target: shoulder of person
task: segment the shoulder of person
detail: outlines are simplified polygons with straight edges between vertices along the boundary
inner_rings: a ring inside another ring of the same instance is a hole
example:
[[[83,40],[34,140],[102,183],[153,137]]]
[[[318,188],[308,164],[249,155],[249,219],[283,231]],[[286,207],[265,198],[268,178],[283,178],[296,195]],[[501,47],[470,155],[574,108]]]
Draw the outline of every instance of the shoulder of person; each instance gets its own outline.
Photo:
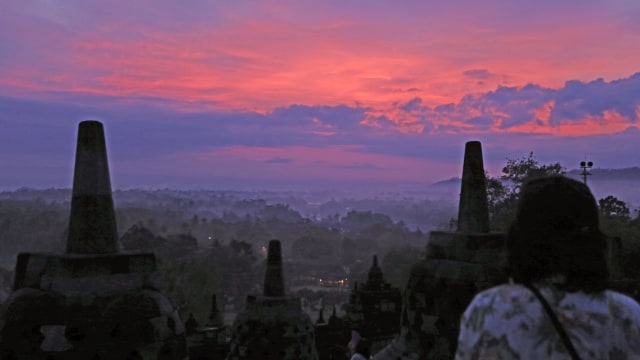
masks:
[[[479,306],[486,305],[493,306],[504,304],[527,303],[533,301],[534,296],[525,286],[518,284],[503,284],[482,291],[477,294],[472,301],[472,304]]]
[[[635,321],[640,324],[640,305],[634,299],[627,295],[611,290],[606,291],[607,300],[608,298],[609,309],[614,316],[618,316],[622,318],[628,318]]]
[[[478,330],[483,326],[503,326],[506,319],[510,321],[517,321],[517,317],[526,313],[529,308],[531,303],[535,301],[535,296],[528,289],[521,285],[515,284],[504,284],[487,289],[477,294],[468,306],[463,314],[461,321],[470,325]],[[496,322],[495,324],[489,325],[488,322]]]
[[[358,353],[357,353],[353,355],[350,360],[367,360],[364,356]]]

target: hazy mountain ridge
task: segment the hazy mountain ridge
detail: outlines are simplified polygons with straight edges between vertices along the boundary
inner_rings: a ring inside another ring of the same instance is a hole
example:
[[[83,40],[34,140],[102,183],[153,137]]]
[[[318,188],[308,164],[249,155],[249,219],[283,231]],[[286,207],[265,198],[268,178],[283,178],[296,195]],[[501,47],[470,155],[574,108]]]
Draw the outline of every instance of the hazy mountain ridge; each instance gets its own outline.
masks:
[[[617,180],[632,181],[640,181],[640,167],[630,167],[628,168],[613,169],[601,168],[596,168],[588,169],[588,172],[592,175],[588,175],[588,180],[597,181],[613,181]],[[582,178],[583,169],[574,169],[567,171],[567,175],[573,177]]]
[[[640,191],[637,190],[640,183],[640,167],[631,167],[614,169],[606,168],[598,168],[588,169],[587,182],[597,200],[598,199],[612,195],[626,202],[630,209],[634,210],[640,208]],[[446,192],[458,192],[460,188],[461,180],[460,176],[436,182],[431,184],[430,187],[436,189]],[[582,169],[571,169],[566,172],[567,176],[581,181],[583,180]]]
[[[640,181],[640,167],[630,167],[628,168],[619,168],[615,169],[607,168],[596,168],[588,169],[589,175],[589,179],[610,181],[611,180],[623,180]],[[446,185],[454,183],[460,183],[461,179],[460,177],[453,177],[448,179],[442,180],[432,183],[432,185]],[[566,172],[567,176],[578,178],[582,178],[583,169],[571,169]]]

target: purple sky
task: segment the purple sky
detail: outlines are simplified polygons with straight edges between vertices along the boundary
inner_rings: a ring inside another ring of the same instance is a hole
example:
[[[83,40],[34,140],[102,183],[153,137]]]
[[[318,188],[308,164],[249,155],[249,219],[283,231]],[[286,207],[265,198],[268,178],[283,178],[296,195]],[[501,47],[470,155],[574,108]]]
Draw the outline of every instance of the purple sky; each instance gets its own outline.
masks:
[[[473,1],[400,3],[393,1],[191,1],[186,8],[173,1],[48,1],[30,2],[11,0],[0,3],[0,190],[21,187],[70,187],[77,123],[86,119],[102,120],[106,127],[113,187],[214,187],[263,183],[267,185],[341,183],[389,186],[402,183],[430,182],[460,175],[464,141],[483,141],[486,168],[496,176],[507,158],[526,156],[531,150],[540,162],[559,162],[570,169],[586,158],[602,168],[640,166],[638,121],[640,105],[640,1]]]

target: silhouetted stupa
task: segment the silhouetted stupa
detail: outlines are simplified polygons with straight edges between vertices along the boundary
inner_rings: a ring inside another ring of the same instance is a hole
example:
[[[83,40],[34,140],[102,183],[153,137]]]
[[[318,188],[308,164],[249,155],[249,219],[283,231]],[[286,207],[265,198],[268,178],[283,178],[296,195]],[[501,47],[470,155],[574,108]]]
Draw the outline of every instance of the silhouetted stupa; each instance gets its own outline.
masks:
[[[351,326],[347,321],[337,316],[336,311],[336,306],[333,305],[331,314],[329,318],[326,322],[322,322],[318,321],[315,326],[315,341],[319,359],[334,360],[344,360],[349,352],[347,345],[351,335]]]
[[[211,308],[210,312],[208,316],[208,320],[206,324],[206,326],[213,327],[222,327],[224,324],[221,312],[218,308],[217,302],[217,298],[216,294],[212,294]]]
[[[354,287],[350,294],[349,301],[346,307],[347,318],[352,330],[356,330],[363,336],[371,341],[373,349],[378,349],[399,333],[400,327],[400,318],[402,303],[402,295],[400,290],[385,281],[382,270],[378,265],[377,256],[374,255],[371,268],[369,270],[367,279],[365,283]]]
[[[36,253],[20,253],[17,258],[13,292],[6,303],[6,315],[0,343],[0,359],[185,359],[187,355],[183,324],[177,312],[168,299],[153,287],[149,276],[156,270],[155,257],[150,253],[118,253],[117,231],[112,197],[103,125],[96,121],[83,121],[79,126],[72,200],[66,254]]]
[[[485,174],[483,164],[481,144],[477,141],[466,142],[465,149],[457,231],[451,232],[431,231],[426,250],[426,258],[413,267],[403,299],[401,335],[390,345],[374,356],[375,360],[395,359],[402,354],[415,354],[420,359],[452,359],[456,349],[460,317],[476,293],[486,288],[502,283],[506,280],[501,267],[504,233],[490,233]]]
[[[314,326],[309,316],[303,312],[299,298],[285,296],[280,242],[275,239],[269,242],[264,283],[263,296],[248,295],[246,309],[238,315],[233,325],[230,354],[227,359],[232,360],[270,359],[277,360],[317,360],[317,356],[314,339]]]
[[[324,318],[324,307],[321,307],[318,312],[318,318],[316,321],[316,325],[319,325],[326,324],[326,322]]]

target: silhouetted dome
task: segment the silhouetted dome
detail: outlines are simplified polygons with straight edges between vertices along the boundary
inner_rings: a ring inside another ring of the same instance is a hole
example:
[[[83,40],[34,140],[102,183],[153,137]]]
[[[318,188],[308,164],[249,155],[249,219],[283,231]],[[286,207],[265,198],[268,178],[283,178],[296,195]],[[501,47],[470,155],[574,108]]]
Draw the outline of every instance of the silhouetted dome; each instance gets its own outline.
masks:
[[[373,263],[369,271],[366,286],[370,288],[378,288],[384,286],[384,279],[382,271],[378,265],[377,256],[378,255],[374,255],[373,259]]]
[[[326,323],[324,319],[324,309],[323,307],[319,309],[318,319],[316,320],[316,324],[324,324]]]
[[[232,329],[232,336],[228,360],[270,360],[317,360],[314,336],[314,325],[310,318],[302,309],[300,299],[287,296],[284,291],[284,284],[280,242],[272,239],[269,243],[265,274],[263,296],[248,296],[245,310],[239,313],[234,322]]]

